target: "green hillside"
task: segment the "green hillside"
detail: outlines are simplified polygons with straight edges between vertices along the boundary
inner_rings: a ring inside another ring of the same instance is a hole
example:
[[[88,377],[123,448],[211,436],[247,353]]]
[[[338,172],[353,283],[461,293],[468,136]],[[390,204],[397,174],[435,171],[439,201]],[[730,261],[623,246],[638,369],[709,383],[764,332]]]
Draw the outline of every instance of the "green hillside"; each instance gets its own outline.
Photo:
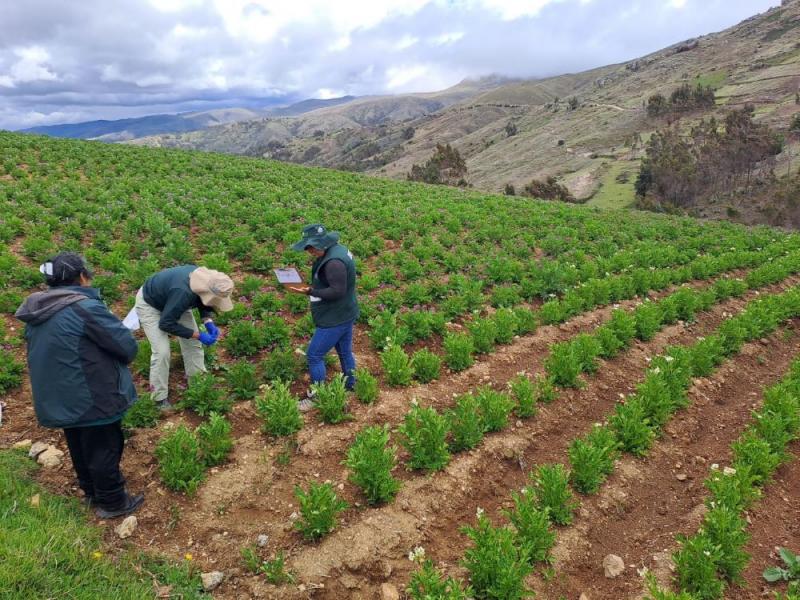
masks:
[[[366,305],[365,318],[371,316],[375,305],[401,305],[406,287],[423,285],[425,300],[446,298],[453,290],[441,278],[467,274],[485,279],[490,295],[492,282],[521,298],[559,292],[563,284],[550,282],[537,269],[538,259],[578,264],[567,270],[594,272],[596,262],[630,246],[655,251],[686,235],[699,236],[699,250],[732,236],[738,236],[750,246],[759,238],[744,228],[634,212],[624,216],[582,207],[386,180],[348,173],[224,155],[130,147],[2,133],[0,139],[4,159],[0,173],[0,198],[5,218],[0,227],[0,238],[11,247],[3,255],[15,276],[8,280],[4,288],[27,287],[38,279],[29,269],[57,249],[83,249],[102,274],[98,281],[110,299],[125,297],[152,271],[169,264],[195,260],[225,270],[269,276],[273,267],[286,263],[305,263],[306,257],[286,249],[304,223],[321,221],[343,233],[343,239],[365,263],[368,292],[380,287],[373,306]],[[5,301],[4,308],[10,311],[14,302]]]

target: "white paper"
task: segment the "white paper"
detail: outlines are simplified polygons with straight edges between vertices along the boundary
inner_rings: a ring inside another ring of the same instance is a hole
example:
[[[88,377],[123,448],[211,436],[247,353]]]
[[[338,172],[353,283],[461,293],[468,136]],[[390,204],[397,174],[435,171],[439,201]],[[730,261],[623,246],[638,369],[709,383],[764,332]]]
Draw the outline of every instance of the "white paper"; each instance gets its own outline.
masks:
[[[137,331],[140,327],[140,322],[137,311],[134,306],[127,315],[122,322],[125,327],[132,331]]]
[[[300,275],[295,268],[280,268],[278,269],[274,269],[275,274],[278,279],[279,283],[284,284],[291,284],[302,283],[302,279]]]

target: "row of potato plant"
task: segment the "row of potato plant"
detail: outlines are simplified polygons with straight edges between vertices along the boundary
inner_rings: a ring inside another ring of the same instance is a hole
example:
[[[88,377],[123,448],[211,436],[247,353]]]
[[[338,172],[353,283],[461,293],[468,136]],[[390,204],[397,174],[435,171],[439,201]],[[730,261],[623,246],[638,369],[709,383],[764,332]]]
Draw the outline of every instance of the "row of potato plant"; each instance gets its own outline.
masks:
[[[536,400],[551,400],[554,396],[552,382],[564,384],[551,370],[549,378],[537,378],[535,383],[522,375],[509,383],[514,397],[487,387],[458,398],[453,409],[444,414],[414,405],[398,430],[401,435],[401,443],[410,456],[409,467],[413,469],[439,470],[449,462],[450,452],[474,448],[486,432],[498,431],[506,427],[509,414],[513,408],[521,418],[534,414]],[[610,435],[605,428],[597,428],[584,440],[576,440],[570,448],[572,484],[584,494],[596,491],[612,469],[618,446],[636,454],[643,454],[656,433],[644,423],[653,423],[656,428],[669,414],[651,414],[638,398],[620,406],[610,420],[617,437]],[[288,383],[278,381],[266,389],[263,395],[255,400],[256,411],[263,419],[265,432],[274,436],[292,435],[302,427],[303,421],[297,405],[298,398],[290,392]],[[390,474],[395,465],[395,449],[384,446],[364,446],[370,459],[358,464],[369,473],[353,475],[367,495],[369,504],[390,501],[400,485]],[[667,306],[673,318],[690,318],[696,309],[707,308],[707,301],[719,301],[745,291],[743,282],[725,279],[717,282],[708,290],[697,291],[685,288],[652,305]],[[232,401],[214,386],[214,375],[205,374],[194,377],[181,404],[203,415],[228,411]],[[324,423],[337,424],[351,417],[347,412],[347,397],[343,379],[339,376],[329,383],[316,386],[317,398],[316,404]],[[637,330],[635,321],[623,323],[627,313],[616,310],[608,324],[600,327],[593,335],[583,334],[565,345],[583,343],[584,338],[594,341],[598,348],[603,348],[596,340],[605,339],[604,328],[609,327],[617,342],[612,345],[618,350],[632,331]],[[773,282],[794,272],[800,264],[793,254],[768,264],[769,270],[753,282]],[[713,336],[700,341],[694,354],[698,375],[707,375],[716,358],[708,349],[715,346]],[[183,451],[188,457],[186,464],[194,463],[192,448]],[[187,481],[200,481],[191,473],[186,476]],[[559,355],[553,352],[548,361]],[[370,376],[362,371],[369,384]],[[662,317],[659,322],[670,321]],[[175,479],[165,475],[165,480]]]
[[[531,484],[513,497],[517,515],[509,516],[512,526],[493,526],[484,513],[479,509],[477,526],[463,528],[473,545],[466,553],[462,563],[470,573],[470,584],[476,597],[497,598],[522,598],[530,594],[524,579],[532,571],[534,562],[547,560],[555,539],[549,525],[568,525],[579,504],[570,490],[570,483],[580,493],[595,493],[613,470],[615,461],[624,446],[612,414],[609,425],[595,425],[590,433],[574,440],[569,449],[570,471],[560,464],[541,465],[530,474]],[[693,379],[705,371],[702,361],[696,362],[703,340],[689,346],[669,348],[664,354],[652,360],[644,381],[637,388],[637,393],[618,406],[617,411],[631,402],[639,402],[643,409],[635,428],[646,433],[637,437],[648,441],[645,450],[673,413],[688,402],[687,391]],[[715,335],[725,339],[724,349],[717,358],[717,366],[725,358],[737,352],[744,343],[760,338],[775,330],[781,323],[800,315],[800,287],[794,287],[785,292],[762,297],[749,303],[740,314],[723,322]],[[441,575],[430,576],[433,566],[427,563],[412,578],[411,589],[419,585],[420,577],[445,582]],[[461,584],[451,581],[450,589],[462,590]]]
[[[670,415],[686,403],[685,393],[692,376],[708,375],[702,363],[692,364],[702,340],[683,353],[681,348],[671,348],[669,353],[652,361],[651,367],[637,394],[618,406],[617,412],[609,419],[611,426],[596,425],[587,436],[575,439],[568,449],[570,471],[560,464],[542,465],[530,475],[530,485],[511,495],[515,508],[504,513],[512,527],[495,527],[481,511],[476,526],[462,529],[475,545],[465,555],[464,564],[470,574],[470,587],[465,588],[461,583],[438,572],[430,560],[422,561],[420,568],[412,577],[407,592],[414,598],[437,598],[437,591],[461,598],[478,590],[478,597],[503,598],[522,598],[527,591],[524,580],[536,563],[548,562],[556,535],[551,526],[569,524],[578,505],[569,484],[582,494],[595,493],[611,472],[622,449],[642,456],[647,447],[629,447],[630,440],[651,442]],[[396,431],[408,456],[407,467],[414,470],[438,471],[448,464],[452,453],[476,447],[486,433],[505,429],[512,409],[521,418],[533,416],[537,402],[550,402],[556,394],[548,379],[540,377],[533,381],[521,373],[507,384],[511,393],[496,392],[487,386],[459,397],[454,408],[443,414],[415,402]],[[345,464],[351,471],[351,479],[363,492],[369,505],[391,502],[402,484],[391,474],[397,464],[397,447],[390,445],[389,426],[364,427],[348,451]],[[794,289],[794,307],[781,312],[775,306],[790,297],[788,292],[755,300],[738,316],[728,320],[736,325],[719,329],[730,332],[747,323],[751,337],[728,343],[732,353],[744,342],[762,335],[792,314],[800,314],[800,289]],[[309,495],[318,485],[311,482],[309,493],[296,490],[304,507],[296,528],[305,532],[309,521],[326,524],[313,530],[323,536],[335,527],[337,514],[346,508],[330,486],[314,500]],[[744,292],[744,283],[725,280],[718,282],[712,298],[721,299]],[[772,307],[778,320],[768,321],[760,312],[763,306]],[[628,405],[637,406],[639,420],[634,422],[625,411]],[[285,405],[296,411],[296,401],[288,400]]]
[[[653,581],[651,592],[654,600],[664,600],[686,598],[696,600],[713,600],[723,597],[726,587],[743,583],[742,574],[750,558],[744,547],[748,541],[746,512],[761,495],[763,489],[779,466],[792,458],[787,449],[788,444],[797,439],[800,428],[800,360],[795,360],[785,378],[778,383],[764,390],[762,407],[752,413],[752,422],[731,446],[732,458],[730,466],[712,465],[710,474],[703,484],[708,492],[705,502],[707,509],[701,526],[695,535],[679,538],[680,548],[672,555],[675,566],[675,584],[681,593],[659,590]]]
[[[567,297],[546,303],[538,312],[525,307],[499,308],[491,317],[476,316],[466,323],[467,333],[445,332],[443,342],[444,356],[439,359],[429,350],[423,349],[409,357],[400,346],[410,339],[420,339],[418,332],[426,326],[426,335],[446,331],[446,322],[434,313],[420,313],[409,328],[393,313],[384,313],[372,321],[373,344],[383,349],[382,362],[387,381],[391,385],[410,385],[413,380],[425,383],[438,377],[443,361],[453,372],[465,369],[474,364],[474,355],[490,353],[497,344],[509,344],[516,335],[532,333],[540,323],[559,323],[586,310],[699,277],[709,278],[723,272],[749,266],[758,266],[746,282],[726,282],[705,291],[680,290],[662,302],[642,305],[636,312],[636,337],[646,341],[663,325],[680,319],[689,320],[696,310],[701,310],[713,303],[741,293],[748,287],[757,287],[782,279],[787,272],[796,272],[800,264],[800,251],[785,256],[764,252],[751,254],[731,253],[709,265],[709,261],[702,259],[702,272],[686,267],[661,271],[645,271],[639,287],[633,286],[619,291],[620,295],[609,295],[610,287],[604,287],[599,296],[591,285],[578,288],[576,299],[568,310],[563,307]],[[554,347],[551,368],[559,385],[576,385],[579,372],[593,367],[596,356],[612,356],[618,341],[612,334],[615,324],[598,331],[594,339],[587,336]],[[620,311],[616,319],[621,320],[625,318]],[[553,307],[553,314],[549,314],[548,307]]]
[[[636,394],[628,398],[609,419],[609,425],[596,425],[588,435],[574,440],[568,450],[570,470],[559,464],[543,465],[530,474],[531,484],[512,496],[514,509],[505,513],[513,527],[494,527],[481,511],[476,526],[463,529],[475,546],[465,554],[464,564],[470,573],[471,588],[466,589],[452,578],[445,578],[426,560],[409,583],[408,594],[430,594],[433,589],[449,590],[458,597],[477,589],[480,597],[521,598],[526,592],[524,579],[538,562],[547,562],[556,537],[551,525],[569,525],[578,505],[569,486],[584,494],[595,493],[611,472],[622,449],[641,457],[674,412],[688,403],[686,392],[693,377],[709,375],[702,357],[705,339],[685,348],[674,348],[654,359]],[[532,381],[522,373],[509,382],[510,395],[485,387],[459,397],[453,409],[444,414],[414,402],[398,430],[400,442],[409,455],[407,466],[416,470],[437,471],[448,464],[452,452],[474,448],[487,432],[503,430],[513,409],[520,418],[534,415],[536,402],[550,402],[556,394],[546,378]],[[397,448],[389,444],[390,429],[386,425],[363,428],[348,451],[345,463],[351,470],[351,481],[361,488],[369,505],[390,502],[402,485],[392,474],[397,462]],[[800,314],[800,288],[793,288],[788,292],[764,297],[750,302],[742,313],[723,322],[717,335],[729,335],[727,356],[737,351],[744,342],[763,336],[784,320]],[[322,490],[312,482],[308,494],[298,488],[302,517],[294,526],[312,540],[333,530],[337,514],[347,508],[330,486]],[[743,287],[720,282],[719,287],[735,293]],[[289,399],[285,406],[296,412],[296,400]],[[726,293],[715,292],[714,297],[726,298]],[[285,384],[279,388],[289,397]]]

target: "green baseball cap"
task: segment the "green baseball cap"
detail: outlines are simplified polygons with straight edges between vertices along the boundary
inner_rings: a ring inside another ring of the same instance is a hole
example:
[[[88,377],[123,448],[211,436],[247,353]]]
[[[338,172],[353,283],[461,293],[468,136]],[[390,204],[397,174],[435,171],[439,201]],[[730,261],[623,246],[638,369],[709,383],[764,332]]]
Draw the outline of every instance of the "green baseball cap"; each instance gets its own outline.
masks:
[[[292,249],[298,251],[303,251],[306,247],[310,246],[320,250],[326,250],[337,243],[340,236],[338,232],[330,232],[321,224],[312,224],[304,227],[301,240],[292,245]]]

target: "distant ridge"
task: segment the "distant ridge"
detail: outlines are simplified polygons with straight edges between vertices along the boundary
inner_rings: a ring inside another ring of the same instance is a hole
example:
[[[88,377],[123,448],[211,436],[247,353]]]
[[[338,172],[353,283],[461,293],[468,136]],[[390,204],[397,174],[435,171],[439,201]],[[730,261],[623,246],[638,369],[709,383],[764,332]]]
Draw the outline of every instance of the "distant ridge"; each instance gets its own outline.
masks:
[[[257,118],[260,113],[247,109],[221,109],[208,111],[174,114],[163,114],[116,120],[101,120],[69,124],[61,124],[35,127],[21,130],[22,133],[34,133],[63,138],[102,139],[106,141],[121,141],[163,133],[180,133],[197,130],[216,125]]]
[[[277,117],[286,116],[297,116],[317,109],[331,107],[345,104],[357,99],[357,96],[348,95],[340,97],[328,99],[309,99],[298,102],[285,107],[277,107],[268,109],[264,111],[264,116],[273,116]]]
[[[236,108],[227,108],[172,114],[161,114],[115,120],[100,120],[66,124],[58,124],[21,129],[20,133],[33,133],[47,135],[52,137],[90,139],[112,142],[128,141],[134,139],[154,135],[183,133],[201,130],[211,127],[266,117],[287,117],[298,116],[318,109],[338,106],[356,100],[357,96],[345,96],[329,99],[307,99],[285,106],[279,106],[260,109]]]

